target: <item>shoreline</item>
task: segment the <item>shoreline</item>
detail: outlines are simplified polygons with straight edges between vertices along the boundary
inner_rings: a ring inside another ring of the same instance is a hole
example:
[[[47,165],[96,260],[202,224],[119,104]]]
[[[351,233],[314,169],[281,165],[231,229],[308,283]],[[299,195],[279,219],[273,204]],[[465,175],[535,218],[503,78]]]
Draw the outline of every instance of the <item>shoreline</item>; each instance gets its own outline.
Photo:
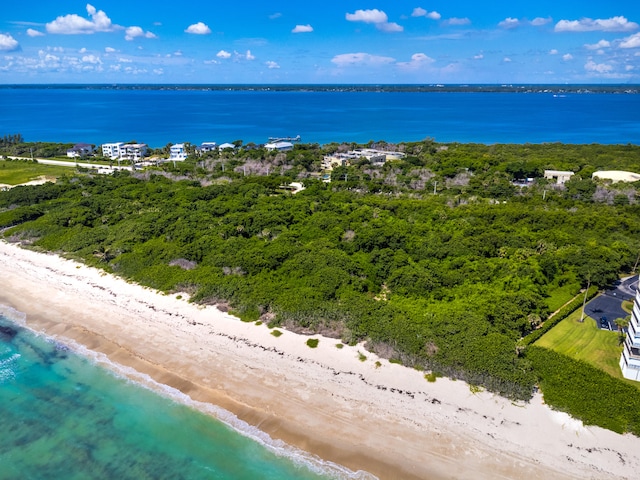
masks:
[[[364,350],[361,346],[336,348],[337,340],[312,335],[321,340],[314,350],[304,344],[309,337],[282,330],[284,334],[276,339],[265,325],[245,323],[212,307],[202,307],[125,281],[105,272],[50,254],[39,253],[0,241],[0,303],[26,314],[26,326],[63,342],[67,339],[106,356],[112,363],[131,368],[198,401],[220,407],[248,424],[285,443],[356,472],[362,470],[382,478],[498,478],[634,478],[640,468],[640,438],[621,435],[596,427],[586,427],[564,414],[548,409],[538,393],[529,404],[515,403],[489,392],[472,393],[464,382],[440,378],[434,383],[426,382],[423,373],[391,363]],[[364,362],[358,359],[359,351],[368,357]]]

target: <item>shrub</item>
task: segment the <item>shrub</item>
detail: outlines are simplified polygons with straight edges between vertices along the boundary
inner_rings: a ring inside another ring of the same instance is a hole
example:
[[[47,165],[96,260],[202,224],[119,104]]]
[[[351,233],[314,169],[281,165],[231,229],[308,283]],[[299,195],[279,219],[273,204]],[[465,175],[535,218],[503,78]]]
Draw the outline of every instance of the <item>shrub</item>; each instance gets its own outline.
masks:
[[[281,336],[283,333],[282,331],[275,329],[270,332],[271,334],[272,335],[277,338]]]
[[[315,348],[317,347],[319,343],[319,339],[309,338],[306,343],[310,348]]]

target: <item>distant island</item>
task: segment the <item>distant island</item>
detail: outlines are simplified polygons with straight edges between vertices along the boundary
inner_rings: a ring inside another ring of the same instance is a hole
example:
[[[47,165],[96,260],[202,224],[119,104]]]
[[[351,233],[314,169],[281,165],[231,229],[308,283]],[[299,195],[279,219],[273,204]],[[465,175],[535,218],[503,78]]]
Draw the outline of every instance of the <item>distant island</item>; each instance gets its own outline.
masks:
[[[0,89],[27,89],[31,88],[74,89],[137,90],[188,90],[211,91],[257,91],[266,92],[271,91],[278,92],[289,91],[312,92],[423,92],[462,92],[477,93],[481,92],[492,93],[542,93],[565,94],[640,94],[640,85],[634,84],[551,84],[547,85],[539,84],[428,84],[424,85],[412,84],[383,84],[379,85],[369,84],[356,85],[344,84],[221,84],[53,84],[49,85],[37,84],[21,84],[19,85],[0,85]]]

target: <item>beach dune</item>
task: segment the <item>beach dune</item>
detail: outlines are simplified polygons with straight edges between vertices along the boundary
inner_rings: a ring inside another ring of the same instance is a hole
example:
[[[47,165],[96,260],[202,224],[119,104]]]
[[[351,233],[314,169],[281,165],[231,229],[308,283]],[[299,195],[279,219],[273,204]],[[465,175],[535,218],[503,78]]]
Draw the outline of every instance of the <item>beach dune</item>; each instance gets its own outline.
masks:
[[[26,314],[26,326],[62,341],[71,341],[107,356],[112,363],[127,367],[177,389],[197,401],[217,405],[275,438],[355,471],[362,470],[385,479],[445,479],[460,478],[491,479],[583,479],[636,478],[640,468],[640,439],[630,435],[621,435],[596,427],[586,427],[567,415],[548,409],[539,393],[528,403],[515,403],[490,393],[472,391],[466,383],[440,378],[432,383],[426,381],[422,372],[393,364],[366,351],[362,346],[336,348],[337,340],[320,337],[317,349],[306,346],[307,337],[286,331],[276,338],[267,326],[244,322],[211,306],[197,306],[176,295],[165,295],[56,255],[40,253],[0,241],[0,303]]]

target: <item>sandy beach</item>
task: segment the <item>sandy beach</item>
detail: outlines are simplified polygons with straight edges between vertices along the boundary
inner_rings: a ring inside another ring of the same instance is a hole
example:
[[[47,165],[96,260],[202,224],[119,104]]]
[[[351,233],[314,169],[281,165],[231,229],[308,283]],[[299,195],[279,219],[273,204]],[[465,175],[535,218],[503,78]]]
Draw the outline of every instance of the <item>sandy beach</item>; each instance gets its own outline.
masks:
[[[636,478],[640,469],[640,438],[587,426],[545,406],[539,393],[528,403],[515,403],[487,392],[473,392],[466,383],[440,378],[432,383],[425,381],[424,373],[379,359],[361,346],[336,348],[337,340],[319,337],[319,346],[313,350],[305,344],[309,337],[286,331],[277,339],[266,326],[243,322],[213,307],[194,305],[176,295],[165,295],[58,256],[31,251],[0,241],[0,303],[26,314],[26,326],[62,341],[70,340],[107,356],[111,361],[151,376],[155,381],[175,388],[197,401],[218,405],[274,438],[356,471],[365,470],[382,479],[446,479],[462,478],[489,479],[583,479]]]

